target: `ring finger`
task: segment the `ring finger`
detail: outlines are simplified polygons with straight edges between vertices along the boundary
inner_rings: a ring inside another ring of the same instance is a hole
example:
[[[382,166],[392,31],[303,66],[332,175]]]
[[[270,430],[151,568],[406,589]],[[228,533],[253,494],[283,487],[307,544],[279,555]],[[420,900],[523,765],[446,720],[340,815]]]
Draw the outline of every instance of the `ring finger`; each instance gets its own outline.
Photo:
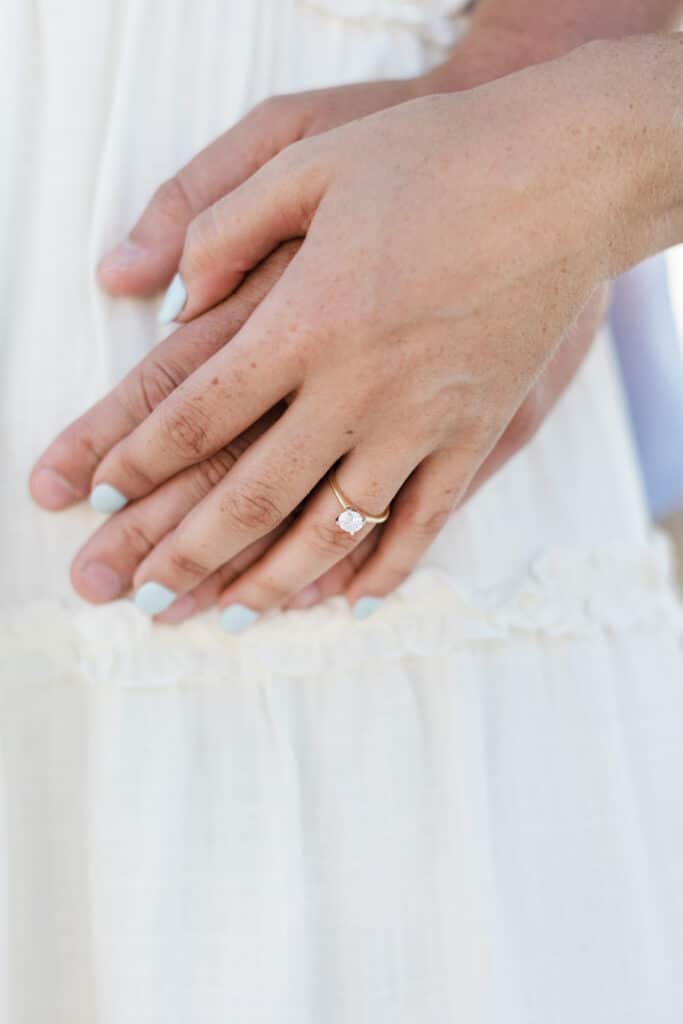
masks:
[[[336,521],[343,510],[326,477],[315,488],[300,515],[284,536],[271,547],[265,555],[224,591],[218,605],[223,609],[222,622],[227,632],[239,632],[269,609],[280,606],[347,556],[373,531],[374,524],[366,521],[355,533],[346,532]],[[343,459],[335,474],[343,494],[354,507],[378,516],[384,511],[418,463],[398,448],[392,455],[383,450],[366,449],[356,449]],[[381,479],[376,470],[381,466]]]

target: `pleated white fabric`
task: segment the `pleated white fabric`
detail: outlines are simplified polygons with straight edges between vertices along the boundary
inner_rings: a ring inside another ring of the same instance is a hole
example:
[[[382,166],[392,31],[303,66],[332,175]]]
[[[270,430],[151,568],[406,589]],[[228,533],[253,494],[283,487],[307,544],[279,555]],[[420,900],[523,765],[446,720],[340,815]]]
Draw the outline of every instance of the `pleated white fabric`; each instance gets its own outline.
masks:
[[[99,520],[87,507],[53,516],[34,508],[25,492],[29,465],[57,431],[99,397],[158,340],[154,304],[106,299],[93,284],[94,261],[126,230],[156,185],[197,149],[268,93],[418,71],[436,58],[462,4],[291,0],[63,0],[0,0],[1,134],[0,550],[0,1020],[9,1024],[217,1024],[226,1021],[272,1024],[674,1024],[683,1015],[683,649],[683,610],[671,582],[671,547],[649,523],[606,332],[537,436],[449,523],[411,577],[369,621],[354,623],[340,597],[312,610],[270,614],[240,639],[223,636],[212,613],[173,631],[150,625],[126,600],[100,609],[87,606],[68,589],[68,560]]]

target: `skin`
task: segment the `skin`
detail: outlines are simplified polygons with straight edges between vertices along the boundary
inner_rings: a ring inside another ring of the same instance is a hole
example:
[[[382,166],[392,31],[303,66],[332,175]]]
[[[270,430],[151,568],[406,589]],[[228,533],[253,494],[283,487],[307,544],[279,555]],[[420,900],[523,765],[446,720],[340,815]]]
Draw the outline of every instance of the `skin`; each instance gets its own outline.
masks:
[[[352,577],[351,587],[347,591],[347,595],[353,600],[353,586],[362,582],[362,573],[353,574],[365,558],[370,569],[379,563],[380,573],[375,572],[376,584],[370,592],[377,593],[386,592],[410,570],[415,559],[433,537],[434,530],[453,508],[475,490],[477,486],[532,434],[544,411],[549,408],[574,370],[592,336],[603,300],[602,296],[596,294],[593,298],[582,296],[589,304],[579,319],[565,325],[563,344],[548,356],[529,392],[504,427],[493,447],[485,456],[463,488],[455,488],[455,500],[444,509],[443,504],[432,513],[427,524],[413,521],[416,501],[414,480],[429,477],[423,470],[422,477],[408,473],[409,483],[400,490],[399,498],[394,504],[393,524],[405,519],[410,527],[407,536],[405,529],[403,539],[399,528],[398,538],[389,549],[389,559],[382,551],[383,532],[392,533],[389,527],[363,531],[361,535],[353,539],[353,547],[343,558],[344,550],[340,551],[337,539],[326,536],[325,542],[332,540],[333,549],[324,551],[325,558],[329,561],[332,554],[336,556],[328,572],[322,575],[322,596],[327,596],[323,589],[326,582],[332,593]],[[138,560],[164,532],[172,529],[182,517],[187,507],[187,498],[181,501],[180,490],[188,495],[192,492],[195,502],[197,492],[189,471],[154,491],[142,501],[137,501],[108,524],[77,559],[74,565],[74,583],[83,592],[84,582],[87,578],[86,568],[104,554],[121,569],[121,555],[131,535],[145,539],[132,546]],[[106,279],[108,273],[122,286],[121,290],[135,291],[130,282],[136,282],[136,287],[142,292],[153,287],[169,275],[169,266],[173,269],[174,262],[163,263],[176,241],[171,244],[171,231],[168,223],[178,224],[178,210],[164,226],[164,230],[157,234],[163,221],[159,214],[162,208],[170,213],[169,196],[190,192],[185,186],[180,191],[167,189],[161,193],[136,230],[133,237],[151,247],[151,253],[157,253],[155,261],[147,252],[143,269],[138,264],[137,271],[119,267],[112,270],[112,265],[103,271]],[[258,608],[270,607],[275,603],[285,603],[291,595],[291,579],[298,581],[297,570],[292,576],[291,567],[287,564],[291,557],[299,558],[294,547],[292,554],[279,563],[270,556],[260,561],[265,564],[265,577],[263,573],[264,567],[257,562],[253,572],[240,579],[236,590],[234,586],[226,594],[226,599],[232,597]],[[397,83],[379,83],[376,90],[376,99],[368,100],[370,87],[354,87],[350,90],[327,90],[324,103],[321,94],[312,94],[314,102],[308,97],[285,98],[293,111],[295,105],[312,103],[312,107],[306,107],[307,131],[320,131],[321,122],[314,119],[310,120],[312,110],[327,110],[326,116],[333,122],[348,119],[350,109],[371,105],[379,100],[386,106],[392,99],[391,91]],[[213,577],[202,581],[193,596],[195,610],[213,600],[217,592],[224,583],[234,577],[236,572],[247,567],[264,549],[264,539],[270,544],[282,531],[282,526],[286,519],[281,519],[267,535],[259,537],[230,557],[226,566],[218,567]],[[85,431],[96,429],[98,415],[101,423],[106,411],[108,424],[111,420],[111,408],[100,408],[87,424],[75,425],[51,450],[41,466],[51,465],[69,479],[77,493],[83,493],[84,487],[89,480],[81,469],[79,481],[74,481],[73,471],[69,463],[72,454],[83,440]],[[109,437],[99,437],[99,444],[91,447],[100,452],[106,451],[106,445],[114,443],[123,432],[130,429],[141,409],[145,415],[149,411],[144,402],[128,418],[128,422],[124,426],[122,418],[116,430],[109,430]],[[200,466],[213,467],[207,477],[217,481],[216,456],[212,455],[210,462],[200,463],[193,472],[207,474]],[[129,556],[122,577],[122,585],[126,586],[135,568]],[[192,602],[186,598],[184,612],[180,603],[174,608],[177,619],[193,609]],[[474,69],[477,62],[472,56],[470,63],[460,64],[461,69],[464,65],[470,78],[476,78],[478,71]],[[257,120],[263,115],[263,110],[252,119],[250,129],[256,137],[262,129]],[[224,176],[225,158],[220,162],[215,151],[210,154],[212,166],[221,162],[223,177],[220,187],[224,189]],[[239,291],[233,299],[208,315],[215,318],[220,311],[227,316],[229,304],[239,297]],[[487,45],[479,48],[479,54],[485,51],[490,52],[495,49],[490,36]],[[37,498],[45,503],[45,496],[39,485],[34,487],[34,493],[38,491]],[[151,238],[164,241],[156,250],[150,242]],[[354,499],[364,504],[356,489],[351,489]],[[327,496],[327,517],[329,520],[329,500],[335,501],[330,492]],[[231,465],[229,449],[228,458],[220,463],[223,467]],[[246,580],[252,579],[252,586],[239,587]],[[287,121],[280,108],[278,122]],[[398,561],[395,556],[401,546],[403,557]],[[425,459],[421,465],[432,464],[435,460]],[[205,182],[211,179],[205,172],[201,177]],[[509,60],[510,45],[504,48]],[[295,524],[291,531],[300,530],[300,526]],[[378,555],[369,557],[376,547]],[[207,568],[200,563],[192,568]],[[123,405],[130,405],[130,399],[126,398]],[[289,577],[283,587],[283,575]],[[170,619],[175,615],[173,611],[166,616]],[[254,276],[254,280],[258,279],[260,268]],[[479,56],[480,66],[486,62]],[[286,542],[297,539],[295,534]],[[98,479],[110,479],[99,474]],[[253,427],[249,440],[254,438]],[[133,272],[133,279],[125,277]],[[442,490],[440,495],[452,493]],[[199,202],[207,200],[204,194]],[[276,113],[270,105],[271,115]],[[274,585],[271,578],[273,574],[276,581]],[[191,293],[194,300],[196,288]],[[178,488],[175,498],[173,488]],[[342,543],[350,540],[344,536]],[[225,140],[221,140],[218,145],[225,144]],[[272,566],[268,570],[268,558]],[[231,148],[235,142],[234,137],[231,141]],[[130,557],[130,542],[127,553]],[[34,475],[34,486],[38,478]],[[90,477],[93,467],[89,466]],[[401,508],[406,510],[402,517]],[[177,252],[173,258],[177,262]],[[260,582],[258,572],[262,573]],[[191,309],[188,315],[194,315]],[[381,449],[383,458],[385,449]],[[369,499],[375,495],[368,494]],[[429,89],[434,87],[430,82]],[[215,319],[210,323],[215,325]]]
[[[50,474],[56,465],[62,477],[68,475],[70,490],[52,489],[54,481],[49,477],[47,495],[73,504],[73,486],[85,497],[101,455],[143,421],[168,394],[236,334],[281,275],[301,243],[285,243],[226,301],[173,334],[125,377],[114,390],[63,433],[49,451]],[[204,460],[105,521],[75,557],[72,567],[72,584],[87,598],[98,603],[116,598],[129,590],[138,565],[153,548],[223,478],[245,450],[287,408],[286,400],[210,459]],[[468,496],[529,440],[583,357],[603,313],[603,295],[599,293],[589,305],[496,446],[470,488]],[[221,592],[275,542],[288,524],[284,524],[236,556],[158,619],[170,625],[213,605]],[[315,584],[322,598],[340,591],[375,549],[384,527],[380,526]],[[39,489],[41,482],[38,469],[33,477]]]

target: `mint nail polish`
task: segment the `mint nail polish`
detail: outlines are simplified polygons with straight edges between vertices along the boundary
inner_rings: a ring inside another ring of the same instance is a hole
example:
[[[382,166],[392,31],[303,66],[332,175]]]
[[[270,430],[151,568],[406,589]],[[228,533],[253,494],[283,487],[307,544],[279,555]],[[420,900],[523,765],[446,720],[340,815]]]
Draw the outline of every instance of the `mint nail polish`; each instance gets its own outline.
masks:
[[[237,603],[227,607],[221,615],[220,619],[223,629],[227,632],[233,634],[237,634],[241,633],[245,630],[259,618],[259,613],[241,604]]]
[[[357,620],[364,620],[373,614],[382,603],[383,599],[372,596],[366,596],[359,599],[352,607],[352,615]]]
[[[187,290],[180,274],[176,274],[168,288],[162,301],[158,314],[158,322],[163,325],[168,324],[175,320],[185,305],[187,300]]]
[[[141,586],[135,596],[134,602],[137,608],[148,615],[157,615],[165,611],[175,600],[177,596],[174,591],[154,581],[149,581]]]
[[[112,486],[105,483],[96,486],[91,493],[89,500],[92,507],[98,512],[106,515],[114,513],[120,510],[127,505],[128,500],[122,493]]]

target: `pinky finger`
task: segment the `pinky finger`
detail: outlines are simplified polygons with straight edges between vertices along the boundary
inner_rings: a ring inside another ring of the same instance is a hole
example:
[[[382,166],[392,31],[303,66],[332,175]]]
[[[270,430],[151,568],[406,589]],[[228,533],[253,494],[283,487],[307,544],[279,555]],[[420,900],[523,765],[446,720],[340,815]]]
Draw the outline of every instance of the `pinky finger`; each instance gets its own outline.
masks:
[[[473,472],[471,452],[449,449],[434,453],[422,462],[402,487],[393,502],[391,515],[385,526],[376,549],[354,576],[345,592],[356,618],[366,618],[380,606],[381,600],[405,581],[422,555],[431,544],[461,500]]]
[[[352,549],[346,557],[334,565],[315,581],[309,584],[290,599],[283,607],[287,608],[307,608],[323,601],[329,597],[342,593],[355,575],[377,547],[382,532],[384,528],[383,525],[374,528],[356,548]]]

